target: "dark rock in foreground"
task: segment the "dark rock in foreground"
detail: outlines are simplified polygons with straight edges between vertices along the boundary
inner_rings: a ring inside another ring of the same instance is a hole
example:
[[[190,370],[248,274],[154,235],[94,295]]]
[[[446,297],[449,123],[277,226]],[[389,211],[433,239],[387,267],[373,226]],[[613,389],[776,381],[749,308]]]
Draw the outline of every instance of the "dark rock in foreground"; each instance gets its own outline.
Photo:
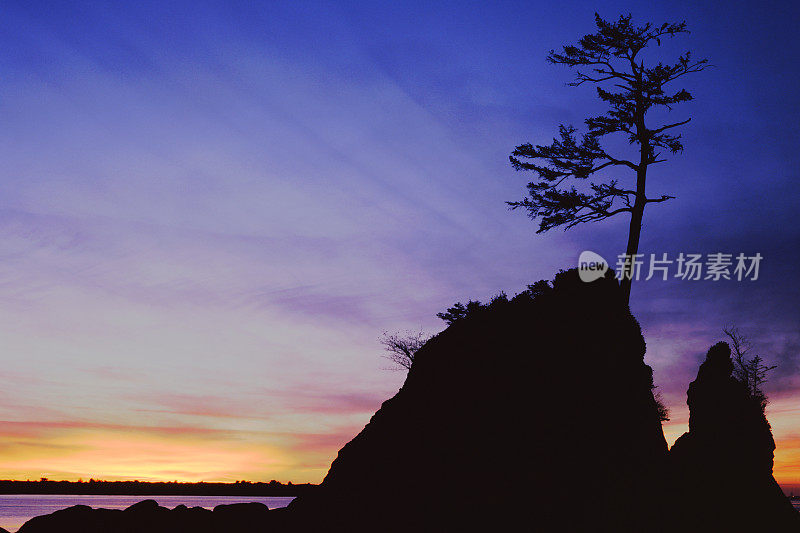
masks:
[[[198,507],[189,508],[181,505],[171,510],[160,506],[153,500],[145,500],[122,510],[95,509],[82,505],[75,506],[47,515],[34,518],[25,523],[18,533],[49,533],[53,532],[66,533],[80,532],[85,533],[174,533],[178,532],[195,533],[218,533],[236,531],[251,531],[258,525],[264,523],[269,512],[267,506],[260,503],[253,503],[222,505],[215,507],[213,511]]]
[[[676,506],[687,529],[693,531],[750,532],[754,531],[793,532],[800,531],[800,515],[785,496],[772,476],[774,443],[770,428],[757,397],[753,398],[745,385],[732,376],[733,366],[730,347],[725,343],[718,343],[710,349],[688,391],[688,403],[690,410],[689,430],[674,443],[671,454],[677,477]]]

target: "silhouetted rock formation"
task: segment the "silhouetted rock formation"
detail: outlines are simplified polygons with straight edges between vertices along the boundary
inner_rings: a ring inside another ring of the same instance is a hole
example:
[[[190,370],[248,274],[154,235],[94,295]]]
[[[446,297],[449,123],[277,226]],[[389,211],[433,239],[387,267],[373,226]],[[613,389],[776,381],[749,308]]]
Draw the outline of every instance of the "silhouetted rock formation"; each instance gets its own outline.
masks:
[[[237,531],[249,531],[266,522],[269,510],[265,505],[258,503],[235,504],[218,506],[212,511],[199,507],[190,508],[181,505],[171,510],[160,506],[153,500],[145,500],[122,510],[95,509],[82,505],[75,506],[47,515],[34,518],[25,523],[18,533],[143,533],[223,533]]]
[[[774,442],[769,425],[758,401],[749,394],[746,386],[732,377],[733,365],[729,346],[722,342],[711,347],[698,372],[697,378],[688,389],[688,403],[690,410],[689,430],[676,441],[670,452],[677,476],[678,504],[684,524],[682,529],[692,531],[768,531],[773,532],[800,531],[800,514],[796,512],[772,477]]]
[[[574,270],[560,273],[551,286],[541,282],[511,300],[499,298],[452,315],[452,324],[418,351],[403,388],[382,406],[363,430],[340,451],[321,486],[282,509],[270,511],[258,506],[221,506],[213,511],[180,508],[170,511],[147,501],[123,511],[93,510],[80,506],[29,521],[19,533],[163,531],[372,532],[547,532],[786,531],[792,521],[800,519],[771,477],[773,443],[768,423],[739,383],[732,379],[729,353],[723,344],[713,347],[689,391],[691,429],[668,453],[660,422],[660,410],[652,391],[652,370],[644,364],[645,342],[613,276],[583,284]]]
[[[502,300],[458,320],[420,349],[401,391],[381,407],[361,433],[339,452],[319,490],[290,504],[290,514],[310,530],[320,526],[351,531],[523,531],[658,531],[660,508],[659,479],[663,478],[667,449],[652,388],[652,371],[643,361],[645,346],[638,324],[629,312],[614,278],[582,283],[574,270],[557,275],[552,289],[534,297],[526,292],[510,301]]]

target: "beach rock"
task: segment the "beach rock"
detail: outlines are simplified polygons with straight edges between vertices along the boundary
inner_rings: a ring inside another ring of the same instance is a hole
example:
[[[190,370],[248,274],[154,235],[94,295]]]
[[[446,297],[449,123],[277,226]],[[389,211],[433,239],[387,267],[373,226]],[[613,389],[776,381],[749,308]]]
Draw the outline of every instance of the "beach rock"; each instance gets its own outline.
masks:
[[[772,476],[774,443],[770,427],[758,398],[754,398],[743,383],[734,378],[730,346],[722,342],[711,347],[688,391],[687,400],[690,410],[689,430],[676,441],[670,452],[676,478],[676,509],[680,511],[683,522],[681,529],[688,531],[708,531],[749,532],[753,531],[800,532],[800,514],[793,507]]]
[[[128,513],[134,514],[141,514],[157,512],[168,509],[161,507],[155,500],[149,499],[134,504],[126,508],[124,511]],[[186,507],[184,506],[178,506],[181,507]]]
[[[180,505],[171,510],[160,506],[153,500],[145,500],[131,506],[124,510],[94,509],[82,505],[73,507],[47,515],[34,518],[24,524],[18,533],[79,533],[173,533],[177,532],[196,533],[225,533],[248,532],[257,530],[266,523],[268,507],[259,503],[249,503],[218,506],[213,512],[205,508]]]
[[[265,525],[270,517],[269,507],[261,503],[236,503],[216,506],[213,511],[213,519],[216,526],[220,531],[224,531],[226,526],[231,531],[247,531],[251,529],[256,525]]]
[[[33,518],[24,524],[16,533],[49,533],[53,532],[66,533],[78,532],[99,533],[112,530],[124,511],[101,509],[95,510],[85,505],[76,505],[50,514]]]

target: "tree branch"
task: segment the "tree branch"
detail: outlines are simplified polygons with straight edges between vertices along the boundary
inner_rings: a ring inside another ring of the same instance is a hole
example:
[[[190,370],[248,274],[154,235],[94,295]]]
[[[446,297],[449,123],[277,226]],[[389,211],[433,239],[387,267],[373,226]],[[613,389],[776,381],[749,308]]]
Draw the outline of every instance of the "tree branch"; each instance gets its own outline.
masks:
[[[676,197],[667,195],[662,195],[660,198],[656,199],[648,199],[650,198],[645,199],[645,203],[658,203],[666,201],[670,199],[674,199]]]
[[[648,134],[656,134],[668,129],[676,127],[687,124],[691,121],[691,118],[688,118],[687,120],[667,125],[657,129],[653,130],[649,130]]]

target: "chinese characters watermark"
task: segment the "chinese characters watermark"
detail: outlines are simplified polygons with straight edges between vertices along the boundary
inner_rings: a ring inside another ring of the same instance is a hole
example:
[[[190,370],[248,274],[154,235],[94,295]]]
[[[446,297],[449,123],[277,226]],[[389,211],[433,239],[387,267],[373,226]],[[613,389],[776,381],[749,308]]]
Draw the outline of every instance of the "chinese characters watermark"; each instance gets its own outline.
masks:
[[[668,253],[656,254],[621,254],[617,257],[616,270],[617,279],[645,280],[656,279],[667,280],[671,278],[693,281],[705,280],[716,281],[722,280],[755,281],[759,278],[760,265],[763,257],[759,252],[753,255],[725,253],[713,253],[705,254],[680,252],[677,256],[670,257]],[[600,255],[590,251],[585,251],[580,254],[578,268],[580,279],[589,282],[603,277],[610,268],[608,263]]]

